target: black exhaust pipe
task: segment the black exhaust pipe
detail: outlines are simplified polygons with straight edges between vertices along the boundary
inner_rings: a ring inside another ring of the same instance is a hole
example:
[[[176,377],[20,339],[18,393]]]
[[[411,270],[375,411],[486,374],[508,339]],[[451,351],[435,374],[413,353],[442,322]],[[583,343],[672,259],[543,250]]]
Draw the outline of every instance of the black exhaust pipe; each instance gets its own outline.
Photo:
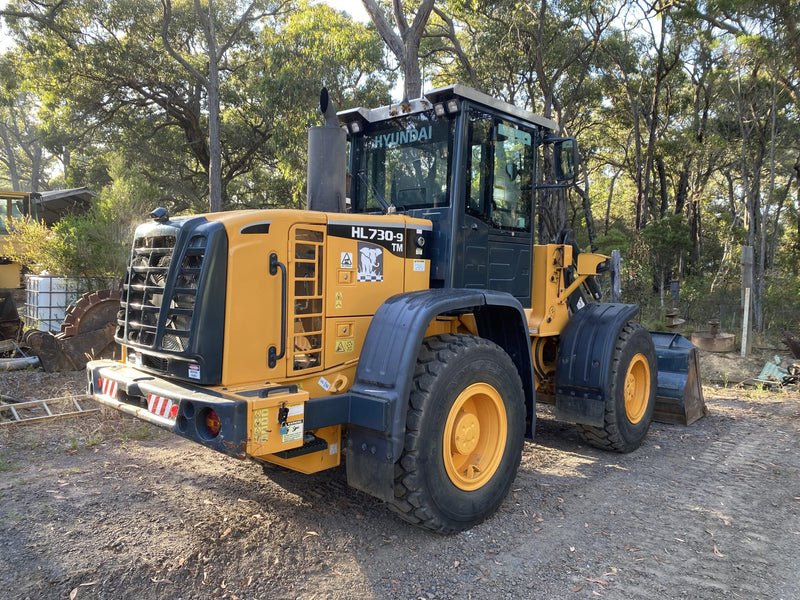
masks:
[[[346,212],[346,131],[339,126],[335,108],[325,87],[320,92],[320,109],[325,118],[325,125],[309,127],[308,142],[307,192],[307,209],[325,212]]]

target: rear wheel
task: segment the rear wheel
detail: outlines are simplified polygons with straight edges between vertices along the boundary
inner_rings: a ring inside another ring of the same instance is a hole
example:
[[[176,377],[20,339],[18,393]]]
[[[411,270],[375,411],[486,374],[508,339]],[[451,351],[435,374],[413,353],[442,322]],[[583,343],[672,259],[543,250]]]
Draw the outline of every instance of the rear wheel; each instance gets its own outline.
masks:
[[[616,341],[605,404],[604,423],[601,427],[578,425],[578,431],[585,441],[597,447],[618,452],[630,452],[639,447],[647,432],[651,423],[655,404],[655,395],[657,384],[657,367],[655,350],[650,334],[640,324],[629,322],[622,329]]]
[[[517,370],[508,355],[497,345],[484,339],[465,335],[439,335],[425,340],[419,354],[407,416],[405,448],[395,470],[395,500],[389,506],[404,519],[431,530],[447,533],[466,529],[482,521],[496,511],[508,492],[520,462],[525,426],[524,394]]]

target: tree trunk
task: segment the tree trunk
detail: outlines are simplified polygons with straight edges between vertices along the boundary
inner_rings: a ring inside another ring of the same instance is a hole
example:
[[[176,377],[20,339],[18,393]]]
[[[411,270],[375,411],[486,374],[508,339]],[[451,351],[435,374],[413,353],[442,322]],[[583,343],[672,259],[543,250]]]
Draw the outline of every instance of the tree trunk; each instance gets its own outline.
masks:
[[[404,99],[416,99],[422,95],[422,80],[419,59],[419,51],[420,43],[434,5],[434,0],[422,0],[411,25],[409,26],[402,0],[392,0],[392,5],[397,31],[389,24],[375,0],[361,0],[379,34],[396,58],[404,77]]]
[[[31,158],[30,192],[35,193],[39,192],[40,187],[42,164],[42,149],[41,144],[36,141],[32,149]]]
[[[7,129],[4,124],[0,124],[0,137],[2,137],[3,142],[6,153],[6,164],[9,171],[9,175],[13,191],[20,191],[20,182],[14,149],[9,138]],[[4,217],[0,214],[0,218]]]
[[[217,212],[222,210],[222,195],[221,152],[220,129],[220,98],[219,57],[216,35],[212,0],[208,0],[208,18],[204,24],[206,33],[209,58],[207,88],[209,109],[209,150],[210,154],[209,171],[209,200],[211,212]]]

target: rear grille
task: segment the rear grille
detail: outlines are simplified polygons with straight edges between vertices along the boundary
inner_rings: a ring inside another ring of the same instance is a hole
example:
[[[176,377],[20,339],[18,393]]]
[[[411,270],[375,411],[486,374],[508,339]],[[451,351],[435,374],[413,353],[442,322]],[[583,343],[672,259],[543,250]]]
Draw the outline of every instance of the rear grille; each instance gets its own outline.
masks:
[[[206,236],[193,236],[183,254],[176,247],[176,236],[159,232],[145,234],[135,239],[132,257],[126,277],[118,320],[117,337],[130,343],[159,350],[182,352],[188,347],[192,318],[195,308],[198,285],[206,249]],[[180,255],[180,265],[177,272],[169,272]]]

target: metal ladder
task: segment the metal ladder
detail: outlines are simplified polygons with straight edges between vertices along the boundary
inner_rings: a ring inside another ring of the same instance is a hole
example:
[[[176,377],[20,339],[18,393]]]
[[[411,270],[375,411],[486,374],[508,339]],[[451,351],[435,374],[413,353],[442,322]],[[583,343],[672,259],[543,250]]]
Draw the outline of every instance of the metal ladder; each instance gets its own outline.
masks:
[[[82,395],[31,401],[8,404],[0,404],[0,427],[13,424],[29,423],[55,419],[90,413],[99,412],[100,408],[84,408],[79,404],[79,400],[91,399],[89,395]]]

